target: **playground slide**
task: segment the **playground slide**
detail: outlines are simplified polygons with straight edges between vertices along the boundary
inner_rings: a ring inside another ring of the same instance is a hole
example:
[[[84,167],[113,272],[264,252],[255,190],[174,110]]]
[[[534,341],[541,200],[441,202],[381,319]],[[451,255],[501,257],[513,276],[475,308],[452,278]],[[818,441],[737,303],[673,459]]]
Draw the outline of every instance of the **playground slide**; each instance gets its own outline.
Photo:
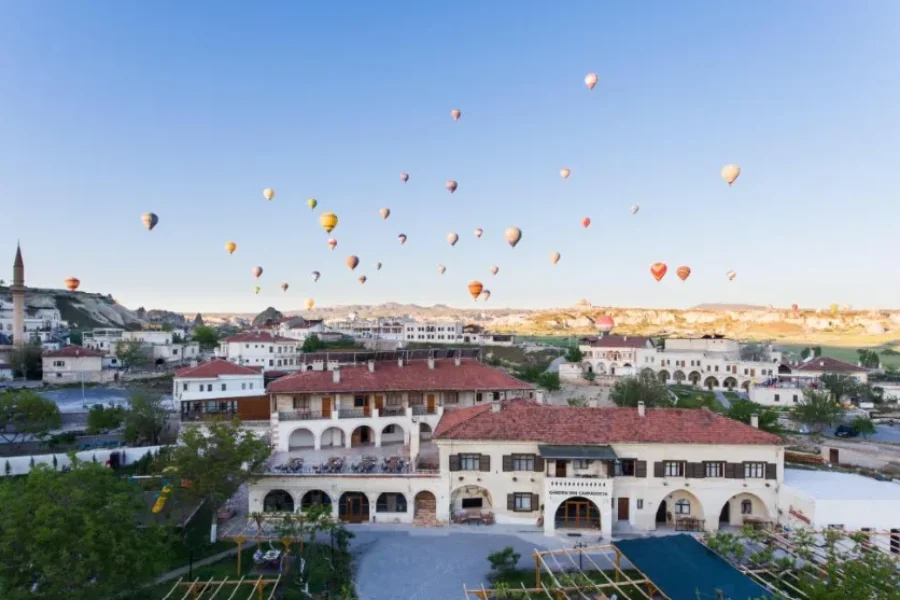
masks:
[[[152,513],[156,514],[162,511],[164,507],[166,501],[171,492],[171,485],[167,484],[163,488],[154,505],[152,509]]]

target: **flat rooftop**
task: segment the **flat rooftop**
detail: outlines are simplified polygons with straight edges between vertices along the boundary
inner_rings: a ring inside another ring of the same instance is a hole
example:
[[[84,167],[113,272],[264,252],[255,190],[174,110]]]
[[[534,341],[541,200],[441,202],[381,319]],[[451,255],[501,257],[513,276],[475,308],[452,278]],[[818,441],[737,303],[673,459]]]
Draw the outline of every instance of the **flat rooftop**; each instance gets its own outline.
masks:
[[[880,481],[860,475],[825,471],[796,469],[784,469],[784,484],[793,488],[811,497],[822,500],[891,500],[900,502],[900,484],[887,481]]]

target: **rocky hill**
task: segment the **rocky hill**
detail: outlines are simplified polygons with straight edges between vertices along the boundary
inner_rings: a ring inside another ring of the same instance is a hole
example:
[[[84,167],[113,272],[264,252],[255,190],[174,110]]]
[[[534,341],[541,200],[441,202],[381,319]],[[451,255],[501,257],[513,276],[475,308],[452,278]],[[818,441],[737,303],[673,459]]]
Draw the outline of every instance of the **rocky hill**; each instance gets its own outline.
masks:
[[[139,329],[147,320],[140,317],[134,312],[118,304],[111,296],[81,292],[70,292],[66,290],[28,288],[25,297],[26,309],[53,308],[59,309],[62,319],[68,322],[73,329],[90,329],[96,327],[115,327],[127,329]],[[0,300],[11,303],[12,299],[8,287],[0,287]]]

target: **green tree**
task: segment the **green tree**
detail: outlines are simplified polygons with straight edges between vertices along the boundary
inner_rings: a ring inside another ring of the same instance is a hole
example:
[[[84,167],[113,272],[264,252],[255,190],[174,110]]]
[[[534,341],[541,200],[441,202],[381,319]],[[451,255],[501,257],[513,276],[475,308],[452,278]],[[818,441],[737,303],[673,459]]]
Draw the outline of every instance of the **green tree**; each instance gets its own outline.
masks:
[[[23,389],[0,392],[0,436],[4,441],[15,445],[20,444],[30,437],[41,439],[49,435],[50,431],[57,429],[61,426],[61,415],[57,404],[30,390]]]
[[[238,489],[243,483],[254,480],[265,471],[265,464],[270,454],[269,442],[241,428],[238,420],[231,422],[216,421],[209,424],[206,434],[198,428],[189,428],[182,431],[180,443],[173,448],[170,459],[180,478],[191,482],[189,490],[194,496],[207,502],[213,508],[213,530],[215,530],[215,513]]]
[[[38,465],[27,478],[4,478],[0,485],[0,588],[0,596],[6,600],[28,600],[65,598],[69,600],[92,600],[117,597],[124,590],[132,590],[152,580],[162,567],[165,557],[164,533],[157,527],[138,527],[137,523],[146,511],[139,489],[127,479],[119,478],[110,470],[96,464],[76,461],[70,473],[60,473],[45,465]]]
[[[121,406],[117,406],[105,407],[99,404],[94,404],[88,412],[87,421],[87,432],[90,434],[96,434],[116,429],[123,423],[125,416],[125,409]]]
[[[770,360],[769,348],[767,344],[752,342],[740,346],[740,356],[742,360],[752,361],[767,362]]]
[[[543,372],[537,382],[539,386],[549,391],[558,391],[561,387],[560,377],[558,372]]]
[[[595,372],[591,370],[592,371],[587,371],[583,372],[582,377],[586,380],[590,382],[593,382],[596,378],[596,374]]]
[[[216,348],[218,346],[219,338],[218,332],[212,327],[203,325],[199,325],[193,329],[192,334],[193,341],[197,341],[201,349],[208,350]]]
[[[740,399],[731,402],[731,406],[726,413],[727,417],[747,424],[751,424],[751,415],[755,414],[758,415],[758,422],[759,428],[765,431],[776,434],[782,434],[782,429],[778,423],[778,413],[774,410],[748,400]]]
[[[24,347],[14,349],[9,355],[8,361],[14,371],[14,376],[18,378],[23,378],[31,380],[38,380],[42,379],[42,354],[40,344],[27,343]]]
[[[865,438],[867,438],[877,432],[877,430],[872,420],[864,417],[858,417],[852,420],[851,426],[857,433]]]
[[[643,401],[647,407],[662,407],[671,406],[671,401],[667,388],[651,370],[645,369],[635,376],[631,376],[618,379],[610,391],[610,399],[619,407],[636,407],[639,401]]]
[[[820,357],[822,354],[822,350],[820,346],[815,346],[813,347],[807,347],[802,350],[800,355],[801,359],[805,361],[811,358]]]
[[[316,334],[311,334],[306,337],[300,350],[305,353],[310,353],[315,352],[321,349],[326,345],[322,342]]]
[[[566,353],[566,361],[573,363],[580,363],[583,358],[583,353],[578,346],[569,347]]]
[[[520,553],[516,552],[512,546],[508,546],[501,550],[489,554],[487,559],[491,567],[491,573],[489,577],[492,579],[497,579],[506,576],[515,570],[521,557]]]
[[[152,357],[143,342],[136,340],[120,340],[115,347],[115,354],[117,359],[121,362],[124,367],[129,368],[137,367],[138,368],[149,365],[152,361]]]
[[[862,388],[861,384],[854,378],[846,375],[828,373],[821,376],[820,380],[824,386],[832,395],[833,399],[837,402],[841,402],[846,398],[857,396],[861,392]]]
[[[135,392],[130,396],[128,409],[124,414],[124,438],[128,443],[138,445],[143,444],[158,445],[168,423],[169,416],[160,395],[141,392]]]
[[[859,358],[859,362],[864,368],[877,369],[880,365],[880,359],[878,354],[876,351],[869,349],[858,349],[857,351]]]
[[[82,332],[78,331],[70,331],[68,336],[69,344],[81,346],[83,343],[83,336]]]
[[[841,414],[843,409],[834,399],[830,393],[818,390],[806,389],[803,393],[803,398],[792,410],[793,418],[800,423],[806,425],[813,433],[820,433],[827,427],[833,425]]]
[[[558,372],[549,372],[546,370],[550,364],[543,364],[539,365],[530,365],[518,367],[513,373],[516,378],[533,383],[549,391],[555,391],[560,389],[561,385]]]

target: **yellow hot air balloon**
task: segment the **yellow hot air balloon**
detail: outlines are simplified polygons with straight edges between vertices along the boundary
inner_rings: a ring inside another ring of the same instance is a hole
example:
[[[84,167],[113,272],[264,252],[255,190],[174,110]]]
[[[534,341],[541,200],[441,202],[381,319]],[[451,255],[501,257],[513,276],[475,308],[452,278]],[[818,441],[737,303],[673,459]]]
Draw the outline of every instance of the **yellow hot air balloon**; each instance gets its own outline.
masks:
[[[509,245],[514,248],[518,243],[522,236],[521,230],[517,227],[510,227],[505,230],[505,238]]]
[[[315,209],[318,203],[316,199],[311,197],[307,200],[307,204],[311,210]]]
[[[490,272],[493,274],[491,275],[496,275],[499,271],[499,267],[497,266],[492,266],[490,270]]]
[[[585,76],[584,81],[585,84],[589,90],[593,90],[598,81],[598,75],[595,73],[590,73]]]
[[[337,226],[338,222],[338,217],[334,213],[330,212],[326,212],[321,215],[319,219],[320,224],[325,231],[329,233]]]
[[[443,275],[446,270],[446,267],[443,265],[438,265],[438,270],[439,274]]]
[[[367,277],[364,275],[362,275],[358,277],[358,279],[361,284],[365,284],[367,280]]]
[[[142,214],[141,218],[144,225],[148,231],[152,231],[158,222],[158,216],[154,213],[149,212]]]
[[[383,208],[379,210],[379,214],[380,214],[383,220],[385,220],[390,216],[391,212],[389,208]]]
[[[726,182],[730,187],[739,176],[741,172],[741,170],[739,166],[735,164],[729,164],[722,168],[721,176]]]
[[[315,303],[313,299],[308,297],[305,301],[305,306],[307,310],[309,310],[313,308]]]
[[[258,266],[257,266],[252,269],[253,277],[258,278],[261,276],[263,272],[263,268]]]
[[[270,201],[274,198],[275,194],[275,190],[271,188],[265,188],[263,191],[263,195],[265,199]]]
[[[458,120],[461,116],[461,111],[458,109],[452,109],[451,112],[451,116],[454,120]]]
[[[550,259],[553,264],[557,264],[559,261],[561,256],[559,252],[554,252],[550,254]]]
[[[476,280],[468,282],[468,291],[475,301],[484,289],[482,283]]]
[[[289,287],[289,284],[285,282],[283,282],[280,287],[281,287],[282,291],[287,291]]]
[[[569,168],[564,168],[560,169],[560,176],[564,179],[568,179],[569,175],[570,177],[570,172],[571,172]]]
[[[452,232],[448,234],[446,239],[451,246],[454,246],[457,242],[459,238],[458,234]]]
[[[354,270],[359,263],[359,259],[356,255],[352,255],[347,257],[346,262],[347,266],[352,270]]]
[[[238,246],[232,241],[230,241],[225,244],[225,248],[226,250],[229,254],[233,254]]]
[[[261,288],[260,286],[256,285],[253,288],[255,294],[257,294],[260,292]]]

